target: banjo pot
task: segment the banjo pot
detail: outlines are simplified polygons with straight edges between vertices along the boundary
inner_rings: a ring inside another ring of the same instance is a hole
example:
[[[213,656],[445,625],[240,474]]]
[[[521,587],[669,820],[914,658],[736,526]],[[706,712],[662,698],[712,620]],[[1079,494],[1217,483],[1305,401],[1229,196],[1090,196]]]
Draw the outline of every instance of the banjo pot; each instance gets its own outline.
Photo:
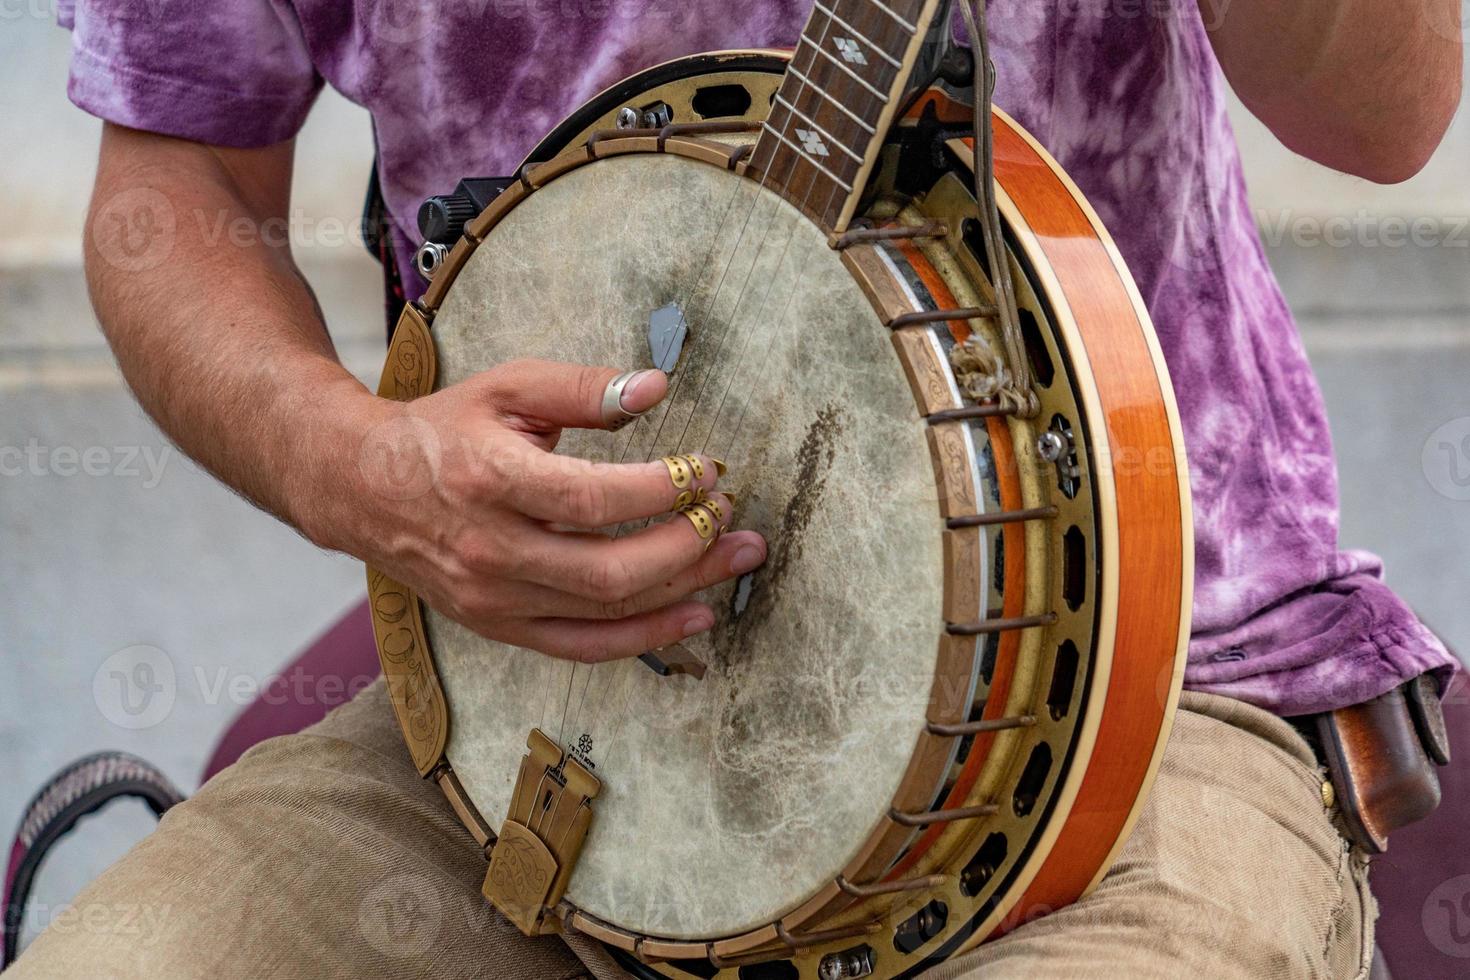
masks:
[[[819,3],[796,50],[706,54],[651,68],[603,92],[556,129],[509,181],[466,180],[439,208],[420,260],[431,286],[399,319],[378,393],[407,401],[519,356],[669,371],[670,393],[660,405],[621,431],[566,431],[558,452],[615,463],[697,452],[726,461],[739,524],[765,534],[770,554],[762,569],[708,592],[717,624],[675,650],[597,665],[572,663],[486,640],[422,604],[407,586],[368,569],[375,633],[392,700],[414,764],[440,787],[489,861],[484,894],[526,934],[576,930],[605,943],[640,977],[806,978],[905,977],[1081,897],[1099,880],[1129,832],[1158,765],[1178,695],[1189,625],[1192,533],[1182,439],[1170,383],[1142,300],[1099,218],[1049,154],[952,68],[963,52],[944,52],[938,1]]]

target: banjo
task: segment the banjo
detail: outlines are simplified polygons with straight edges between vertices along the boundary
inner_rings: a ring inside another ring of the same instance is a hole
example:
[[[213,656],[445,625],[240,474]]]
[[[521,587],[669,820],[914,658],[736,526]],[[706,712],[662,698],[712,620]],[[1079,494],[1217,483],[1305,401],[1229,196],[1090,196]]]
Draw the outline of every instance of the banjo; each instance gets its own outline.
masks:
[[[703,456],[725,461],[741,524],[767,536],[769,559],[758,571],[710,591],[716,626],[676,648],[604,664],[571,663],[487,640],[422,604],[406,585],[368,569],[375,635],[391,698],[414,764],[440,787],[489,862],[484,895],[527,935],[576,931],[601,941],[642,978],[905,978],[1087,894],[1127,838],[1160,760],[1180,688],[1190,617],[1192,526],[1180,423],[1161,353],[1139,293],[1110,237],[1075,185],[1032,137],[992,104],[984,3],[961,3],[975,51],[949,44],[950,6],[937,0],[818,0],[795,51],[721,51],[656,66],[606,89],[549,134],[511,179],[469,179],[424,206],[418,263],[431,286],[398,320],[378,393],[411,400],[517,356],[667,370],[666,399],[620,431],[566,431],[558,452],[609,462],[666,458],[675,481]]]

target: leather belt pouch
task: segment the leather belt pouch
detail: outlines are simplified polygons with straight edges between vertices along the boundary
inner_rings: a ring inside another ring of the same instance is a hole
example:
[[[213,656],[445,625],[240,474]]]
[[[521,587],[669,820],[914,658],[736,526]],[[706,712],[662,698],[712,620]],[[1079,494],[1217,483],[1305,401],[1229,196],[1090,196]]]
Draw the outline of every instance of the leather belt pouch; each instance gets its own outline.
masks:
[[[1346,832],[1353,841],[1372,854],[1385,852],[1390,832],[1428,816],[1440,802],[1440,788],[1436,768],[1449,762],[1448,741],[1435,681],[1427,673],[1376,699],[1316,716],[1316,731]]]

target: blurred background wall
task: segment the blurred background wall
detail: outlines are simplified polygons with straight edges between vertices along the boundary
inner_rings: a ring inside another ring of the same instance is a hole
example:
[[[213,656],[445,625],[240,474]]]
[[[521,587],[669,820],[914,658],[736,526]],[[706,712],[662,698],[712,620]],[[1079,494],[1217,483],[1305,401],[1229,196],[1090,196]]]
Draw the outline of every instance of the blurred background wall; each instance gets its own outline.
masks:
[[[51,0],[0,0],[0,322],[0,447],[18,447],[53,461],[43,472],[0,476],[0,617],[7,681],[0,685],[0,833],[10,833],[30,792],[58,766],[87,751],[122,747],[156,762],[190,792],[213,742],[256,689],[362,595],[361,566],[317,550],[225,490],[174,451],[133,403],[96,328],[80,274],[80,243],[100,124],[65,100],[68,35],[54,26]],[[1449,641],[1469,650],[1470,466],[1470,111],[1463,110],[1429,169],[1403,186],[1378,187],[1295,158],[1241,110],[1235,115],[1264,237],[1326,391],[1342,473],[1342,544],[1374,550],[1386,559],[1389,579]],[[327,91],[300,138],[291,232],[301,264],[319,294],[340,353],[359,377],[375,377],[383,350],[378,269],[355,241],[355,228],[372,153],[367,114]],[[156,649],[173,670],[175,695],[162,715],[141,728],[119,713],[103,665],[110,656],[140,645]],[[51,864],[40,892],[43,917],[151,825],[139,807]],[[94,476],[64,463],[66,446],[106,462]]]

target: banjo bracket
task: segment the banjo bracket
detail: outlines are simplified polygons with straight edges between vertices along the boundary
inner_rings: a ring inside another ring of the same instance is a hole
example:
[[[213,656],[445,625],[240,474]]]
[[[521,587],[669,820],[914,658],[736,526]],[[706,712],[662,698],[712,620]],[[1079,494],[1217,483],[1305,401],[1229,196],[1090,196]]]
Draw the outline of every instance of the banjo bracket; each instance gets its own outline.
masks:
[[[490,866],[482,890],[491,903],[527,936],[559,931],[559,919],[550,914],[562,897],[579,856],[592,819],[591,802],[602,786],[588,768],[561,748],[538,728],[531,731],[527,739],[528,752],[522,759],[509,811],[490,856]]]

